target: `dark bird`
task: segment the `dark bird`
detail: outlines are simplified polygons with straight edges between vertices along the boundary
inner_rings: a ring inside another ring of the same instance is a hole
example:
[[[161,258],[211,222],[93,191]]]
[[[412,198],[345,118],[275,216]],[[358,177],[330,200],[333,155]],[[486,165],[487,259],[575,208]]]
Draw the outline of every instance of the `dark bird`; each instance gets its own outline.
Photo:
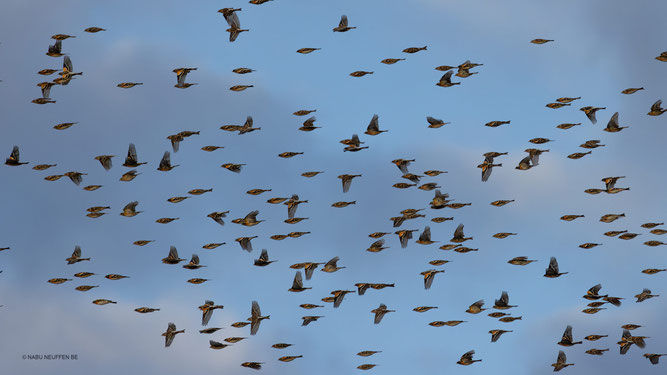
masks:
[[[13,146],[13,149],[8,159],[7,157],[5,164],[9,166],[18,166],[26,164],[29,164],[29,162],[21,162],[20,160],[20,156],[19,147],[17,146]]]
[[[573,341],[572,330],[572,326],[568,325],[565,330],[561,339],[557,344],[563,346],[568,347],[573,346],[577,344],[582,344],[582,341],[576,341],[578,342]]]
[[[276,262],[276,260],[269,260],[268,252],[266,249],[262,249],[262,251],[258,259],[254,260],[254,265],[257,266],[263,267],[268,265],[274,262]]]
[[[551,257],[550,262],[545,272],[544,277],[551,278],[556,278],[560,276],[568,273],[569,272],[565,272],[563,273],[559,272],[559,266],[557,261],[555,257]]]
[[[186,331],[184,330],[176,330],[176,328],[175,324],[170,322],[166,331],[161,335],[165,337],[165,347],[169,347],[172,343],[176,335],[180,333],[184,333]]]
[[[349,27],[348,24],[348,19],[346,15],[342,15],[338,26],[334,28],[333,29],[334,32],[346,32],[352,29],[356,29],[356,27]]]
[[[270,315],[262,316],[261,311],[259,305],[257,301],[252,301],[251,316],[248,320],[250,321],[251,325],[251,335],[255,335],[258,331],[262,320],[270,318]]]

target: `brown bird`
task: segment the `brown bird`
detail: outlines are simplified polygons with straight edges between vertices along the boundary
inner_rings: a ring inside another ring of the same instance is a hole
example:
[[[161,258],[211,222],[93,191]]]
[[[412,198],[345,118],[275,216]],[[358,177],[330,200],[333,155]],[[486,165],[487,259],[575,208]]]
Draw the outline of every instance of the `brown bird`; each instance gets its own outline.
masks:
[[[495,300],[495,303],[493,307],[495,309],[499,309],[503,310],[508,309],[518,306],[514,305],[509,305],[509,297],[507,292],[506,291],[502,291],[501,296],[500,298]]]
[[[406,48],[401,52],[412,54],[416,53],[420,51],[424,51],[427,50],[427,46],[422,46],[424,47],[412,47]]]
[[[200,262],[199,258],[197,254],[193,254],[189,263],[182,266],[183,268],[193,270],[198,269],[202,267],[206,267],[205,265],[201,265]]]
[[[136,149],[135,145],[133,143],[129,143],[128,151],[127,156],[123,165],[123,166],[131,168],[135,168],[141,165],[146,164],[146,162],[139,163],[138,161]]]
[[[667,112],[667,109],[663,109],[661,106],[662,104],[662,100],[658,100],[653,104],[652,105],[650,111],[649,110],[648,115],[653,116],[659,116],[666,112]]]
[[[459,243],[465,242],[465,241],[474,239],[472,238],[474,237],[465,237],[463,231],[464,226],[463,224],[459,224],[459,225],[456,229],[453,236],[450,240],[450,242]]]
[[[556,278],[560,276],[568,273],[569,272],[565,272],[563,273],[559,272],[559,268],[558,263],[555,257],[551,257],[550,260],[549,266],[547,268],[545,272],[544,277],[551,278]]]
[[[644,90],[644,88],[642,87],[638,88],[631,88],[625,89],[620,92],[623,94],[627,94],[625,95],[633,94],[641,90]]]
[[[444,122],[443,120],[439,119],[429,116],[427,116],[426,119],[429,124],[428,128],[439,128],[445,125],[451,123],[449,122]]]
[[[76,245],[74,251],[70,257],[66,259],[68,265],[69,264],[74,264],[83,261],[90,261],[91,258],[82,258],[81,255],[81,250],[80,246]]]
[[[592,124],[596,124],[597,121],[596,116],[596,112],[599,110],[603,110],[607,108],[605,107],[600,107],[586,106],[579,109],[584,112]]]
[[[13,149],[8,159],[7,157],[5,164],[9,166],[18,166],[26,164],[29,164],[29,162],[21,162],[20,159],[20,154],[19,147],[17,146],[13,146]]]
[[[175,324],[170,322],[166,331],[161,335],[165,337],[165,347],[169,347],[172,343],[176,335],[180,333],[184,333],[186,331],[184,330],[176,330],[176,328]]]
[[[375,73],[371,71],[364,71],[358,70],[360,71],[355,71],[349,74],[350,76],[355,77],[362,77],[366,75],[367,75]]]
[[[573,366],[575,364],[571,363],[565,363],[567,362],[567,358],[565,353],[561,350],[560,350],[555,363],[551,364],[554,368],[553,372],[557,372],[569,366]]]
[[[514,265],[518,265],[523,266],[536,261],[537,260],[528,260],[527,257],[523,256],[518,256],[520,257],[516,257],[508,261],[508,263]]]
[[[655,297],[659,297],[659,295],[653,295],[650,289],[644,288],[642,292],[634,296],[638,300],[635,302],[642,302],[648,299]]]
[[[365,134],[373,136],[385,132],[387,132],[387,130],[380,130],[379,127],[379,116],[376,114],[374,114],[369,124],[365,133]]]
[[[619,126],[618,119],[618,112],[615,112],[612,116],[607,125],[603,130],[611,133],[618,132],[628,127],[623,127]]]
[[[646,353],[642,355],[649,360],[651,364],[655,365],[659,363],[659,358],[662,356],[667,356],[667,354],[660,354]],[[667,56],[666,59],[667,61]]]
[[[460,82],[452,82],[451,79],[453,72],[454,71],[450,70],[445,73],[440,79],[438,83],[436,83],[437,86],[444,87],[451,87],[456,85],[460,85]]]
[[[514,332],[511,330],[494,329],[489,331],[489,332],[492,336],[491,337],[491,342],[497,342],[497,341],[501,336],[502,334],[510,332]]]
[[[317,48],[305,47],[307,48],[302,48],[297,50],[296,52],[299,53],[304,54],[308,54],[318,50],[321,50],[321,48]]]
[[[352,29],[356,29],[356,27],[349,27],[348,24],[348,19],[346,15],[342,15],[338,26],[334,28],[333,29],[334,32],[346,32]]]
[[[431,286],[433,282],[435,275],[439,273],[443,273],[446,271],[442,270],[437,270],[431,269],[433,270],[424,271],[420,273],[420,274],[424,276],[424,287],[427,291]]]
[[[479,300],[470,305],[466,311],[465,312],[472,314],[477,314],[487,309],[482,307],[484,304],[484,300]]]
[[[577,344],[582,344],[582,340],[577,342],[573,341],[572,330],[572,326],[568,325],[565,330],[561,339],[557,344],[563,346],[568,347],[573,346]]]
[[[395,312],[395,310],[389,310],[385,304],[380,304],[378,308],[371,310],[371,312],[375,314],[374,320],[374,324],[379,324],[386,313]]]
[[[481,359],[475,360],[473,358],[474,353],[475,355],[475,350],[470,350],[462,355],[457,364],[464,365],[470,365],[476,362],[481,362],[482,360]]]
[[[303,284],[302,275],[300,271],[296,271],[292,286],[288,291],[293,292],[301,292],[308,289],[313,289],[310,287],[304,287]]]
[[[204,304],[200,306],[199,307],[199,308],[202,312],[202,326],[206,326],[210,320],[215,309],[221,309],[225,308],[221,305],[215,305],[213,301],[209,300],[206,300]]]
[[[263,267],[268,265],[274,262],[276,262],[276,260],[269,260],[268,252],[266,249],[262,249],[262,251],[258,259],[254,260],[254,265],[257,266]]]
[[[170,250],[168,256],[162,259],[162,263],[167,264],[177,264],[181,262],[181,261],[185,261],[187,259],[179,258],[178,253],[176,247],[172,246],[171,245]]]
[[[354,178],[363,176],[360,174],[356,175],[346,174],[342,174],[344,175],[339,175],[338,178],[341,179],[342,183],[343,193],[345,193],[349,191],[352,181]]]

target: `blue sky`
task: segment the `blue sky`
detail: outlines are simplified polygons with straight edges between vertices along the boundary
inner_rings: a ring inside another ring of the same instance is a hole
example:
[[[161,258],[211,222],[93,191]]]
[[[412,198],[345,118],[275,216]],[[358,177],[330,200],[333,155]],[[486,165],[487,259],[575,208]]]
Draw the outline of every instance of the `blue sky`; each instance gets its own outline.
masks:
[[[646,287],[661,295],[665,274],[643,275],[641,269],[666,267],[664,247],[646,247],[643,241],[661,239],[639,225],[665,220],[664,174],[654,172],[665,155],[666,117],[646,117],[651,103],[665,97],[665,64],[653,59],[667,48],[661,28],[667,4],[648,0],[639,6],[620,1],[503,2],[419,0],[410,3],[278,0],[257,6],[243,2],[104,2],[64,1],[58,4],[7,0],[0,15],[0,117],[4,128],[0,148],[8,154],[16,143],[29,166],[0,168],[3,216],[0,247],[12,247],[0,253],[0,359],[7,373],[49,374],[122,371],[173,374],[196,370],[248,374],[241,361],[266,361],[262,373],[352,373],[362,362],[379,364],[370,372],[394,374],[419,371],[532,374],[550,372],[565,325],[573,324],[575,340],[589,334],[610,334],[608,339],[564,349],[575,366],[562,371],[590,374],[635,371],[658,374],[665,364],[652,367],[642,352],[667,353],[667,332],[659,313],[667,307],[663,296],[638,304],[631,297]],[[438,244],[401,247],[395,235],[386,236],[388,250],[374,254],[365,251],[375,231],[393,232],[389,218],[405,208],[427,208],[434,192],[390,187],[403,180],[391,159],[416,159],[409,172],[439,169],[448,173],[421,182],[436,182],[457,202],[473,202],[462,210],[426,210],[427,218],[407,221],[401,228],[422,230],[428,224]],[[62,67],[62,59],[43,55],[57,32],[78,36],[62,43],[81,77],[50,92],[57,103],[40,106],[29,102],[40,95],[37,70]],[[249,335],[249,328],[235,329],[229,324],[248,318],[252,299],[270,316],[257,335],[219,351],[209,350],[207,340]],[[521,321],[503,324],[483,314],[472,316],[463,311],[479,298],[490,304],[506,289]],[[308,261],[326,262],[335,255],[346,268],[332,274],[316,271],[305,293],[288,293],[295,272],[288,265]],[[348,295],[340,308],[300,309],[300,303],[318,303],[334,289],[353,289],[357,282],[396,283],[396,288]],[[439,65],[457,65],[467,60],[484,64],[455,88],[437,87]],[[583,293],[599,282],[603,293],[626,298],[622,306],[586,316]],[[620,357],[616,344],[626,323],[641,324],[635,334],[649,336],[647,348]],[[172,149],[166,137],[185,129],[202,132],[185,140],[171,162],[181,166],[166,174],[155,170],[164,151]],[[551,138],[537,168],[526,171],[514,170],[533,137]],[[310,219],[294,225],[285,224],[286,207],[266,204],[267,198],[295,194],[310,202],[299,207],[296,215]],[[478,252],[463,254],[439,250],[461,222]],[[173,244],[184,259],[196,252],[206,267],[196,272],[160,263]],[[142,174],[130,183],[117,181],[128,169],[121,166],[130,141],[137,145]],[[212,336],[201,335],[199,306],[207,298],[226,307],[215,312],[209,326],[225,328]],[[619,175],[632,190],[614,195],[586,195],[582,190],[603,187],[600,178]],[[238,15],[246,32],[229,44],[226,24],[218,8],[243,7]],[[507,151],[487,183],[481,183],[479,165],[485,151]],[[101,184],[101,190],[85,192],[65,178],[49,183],[42,177],[71,171],[86,172],[82,185]],[[20,356],[35,353],[78,353],[77,362],[25,361]],[[219,130],[224,124],[240,124],[251,114],[261,131],[241,136]],[[421,274],[433,259],[451,260],[426,291]],[[291,114],[298,109],[317,109],[317,131],[306,133],[297,130],[305,119]],[[590,138],[607,145],[578,161],[565,158]],[[346,154],[339,142],[357,132],[370,149]],[[198,67],[186,79],[199,85],[177,91],[174,67]],[[186,331],[166,350],[161,335],[170,321]],[[210,188],[214,191],[173,205],[165,200],[194,188]],[[46,280],[83,271],[98,273],[90,278],[52,286]],[[565,276],[554,280],[542,277],[550,256],[557,257]],[[262,224],[248,229],[230,221],[258,209]],[[388,132],[372,138],[362,134],[374,113]],[[570,107],[551,111],[544,105],[561,96],[583,97]],[[397,311],[373,326],[370,310],[382,303]],[[473,348],[484,362],[467,367],[456,365],[460,355]],[[605,231],[626,229],[641,235],[629,242],[603,236]],[[616,110],[625,129],[612,135],[601,130]],[[131,219],[117,215],[124,205],[137,199],[143,213]],[[263,247],[278,262],[262,269],[251,265]],[[578,108],[586,105],[605,107],[593,126]],[[84,216],[86,207],[111,205],[110,213],[96,220]],[[344,195],[336,175],[363,174]],[[65,265],[76,244],[92,262]],[[257,234],[251,255],[243,251],[233,239]],[[506,261],[521,254],[539,261],[525,267],[509,266]],[[333,34],[341,14],[347,14],[354,31]],[[103,154],[115,155],[113,168],[106,172],[93,157]],[[205,217],[209,212],[230,210],[224,227]],[[271,240],[269,236],[294,231],[313,232],[298,239]],[[496,328],[514,330],[492,345],[488,330]],[[426,115],[452,122],[439,129],[427,129]],[[598,222],[600,215],[625,212],[626,217],[610,224]],[[434,320],[467,320],[457,327],[430,327]],[[219,167],[226,162],[247,164],[239,175]],[[588,348],[612,348],[601,358],[582,353]],[[325,315],[321,320],[301,328],[303,315]],[[482,125],[492,120],[512,120],[510,125],[490,129]],[[145,316],[132,311],[141,305],[162,309]],[[129,80],[145,85],[123,91],[115,85]],[[41,173],[29,168],[42,162],[59,164]],[[97,306],[90,302],[100,297],[117,301],[117,305]],[[64,132],[51,129],[56,123],[80,122]],[[422,304],[440,307],[420,315],[411,309]],[[285,150],[305,153],[290,160],[276,157]],[[499,198],[517,200],[503,208],[488,205]],[[184,282],[192,276],[212,279],[201,286]],[[557,219],[566,213],[586,216],[570,223]],[[101,276],[112,272],[131,278],[112,282]],[[276,361],[282,355],[304,355],[290,364]],[[402,49],[426,45],[429,49],[409,56]],[[86,293],[73,290],[82,283],[101,286]],[[294,52],[305,46],[323,48],[306,56]],[[407,59],[389,67],[379,60],[403,56]],[[310,180],[299,175],[312,169],[326,172]],[[109,29],[95,35],[81,31],[90,25]],[[528,42],[536,37],[556,40],[541,47]],[[251,83],[254,87],[237,94],[229,86]],[[568,131],[555,128],[566,121],[583,124]],[[361,350],[383,351],[367,359],[354,355]],[[251,188],[273,189],[257,197],[245,194]],[[270,348],[276,341],[295,344],[284,351]],[[358,202],[341,210],[329,206],[336,201]],[[375,73],[356,79],[347,74],[358,69]],[[153,222],[159,217],[180,217],[166,226]],[[210,154],[199,149],[207,144],[226,147]],[[604,244],[588,251],[577,247],[586,241]],[[239,76],[230,71],[241,66],[257,71]],[[438,225],[429,220],[438,215],[456,218]],[[496,232],[519,233],[502,241],[491,236]],[[227,242],[215,250],[200,249],[208,242]],[[633,96],[619,93],[628,87],[645,87]],[[156,240],[143,248],[131,244],[141,239]]]

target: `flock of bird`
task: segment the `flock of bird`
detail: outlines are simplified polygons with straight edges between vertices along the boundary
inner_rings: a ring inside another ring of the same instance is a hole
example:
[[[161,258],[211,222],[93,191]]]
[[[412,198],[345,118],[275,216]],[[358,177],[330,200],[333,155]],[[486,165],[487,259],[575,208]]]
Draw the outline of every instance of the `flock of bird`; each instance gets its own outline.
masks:
[[[42,96],[31,101],[40,105],[57,103],[51,95],[55,85],[58,92],[76,79],[84,79],[83,72],[75,72],[71,57],[63,52],[63,42],[76,36],[58,33],[50,38],[56,41],[48,47],[46,55],[62,59],[62,69],[43,69],[37,73],[43,76],[57,74],[59,78],[39,83]],[[432,212],[447,208],[456,210],[473,204],[452,201],[436,182],[422,183],[422,179],[448,173],[440,170],[428,170],[419,175],[408,171],[415,159],[397,159],[391,161],[398,169],[401,177],[409,182],[399,182],[392,186],[398,189],[416,188],[435,193],[429,205]],[[427,217],[427,209],[407,208],[391,219],[395,232],[370,232],[371,243],[366,251],[379,252],[387,249],[384,237],[395,234],[402,248],[406,248],[418,230],[400,228],[410,220]],[[339,266],[340,258],[336,256],[328,261],[293,263],[289,268],[295,270],[292,285],[285,289],[296,294],[313,288],[304,285],[304,279],[309,282],[319,266],[322,272],[332,273],[355,265]],[[522,316],[509,313],[519,307],[510,304],[508,292],[503,291],[491,308],[486,308],[484,300],[474,301],[465,312],[469,314],[479,314],[487,310],[487,315],[501,323],[510,323],[522,320]],[[595,314],[607,308],[621,307],[623,298],[599,293],[603,286],[599,284],[588,289],[582,297],[588,301],[582,313]],[[441,65],[434,69],[445,73],[435,85],[450,89],[464,82],[452,82],[453,76],[464,79],[480,73],[470,70],[484,66],[468,60],[456,66]],[[369,289],[393,288],[396,284],[378,283],[355,283],[354,288],[334,290],[321,301],[339,309],[347,294],[355,293],[361,297]],[[645,349],[647,336],[633,335],[640,325],[628,324],[620,328],[619,354],[625,354],[634,346]],[[267,204],[284,204],[287,209],[285,223],[296,224],[308,218],[296,217],[298,206],[310,202],[294,194],[289,197],[273,197],[267,200]],[[139,159],[135,145],[130,143],[122,166],[128,168],[118,179],[122,182],[130,182],[140,174],[137,170],[148,163]],[[458,224],[448,244],[440,245],[439,249],[463,254],[480,250],[463,245],[474,238],[464,233],[464,224]],[[172,246],[161,262],[172,267],[184,262],[182,267],[193,272],[207,266],[193,253],[189,261],[180,257],[176,247]],[[242,8],[224,8],[219,10],[228,24],[229,42],[235,42],[241,33],[251,31],[242,28],[238,15]],[[238,328],[249,326],[251,336],[258,334],[262,320],[269,320],[271,315],[263,315],[258,302],[253,300],[248,319],[231,325]],[[483,154],[483,160],[477,167],[481,169],[481,181],[486,182],[491,178],[492,170],[504,167],[495,159],[510,155],[506,152],[489,151]],[[618,194],[630,188],[615,186],[624,176],[601,177],[604,187],[585,189],[586,194]],[[14,146],[5,164],[14,167],[35,164],[32,169],[42,171],[59,167],[55,164],[38,164],[21,158],[19,146]],[[549,149],[526,148],[526,155],[520,158],[515,169],[523,171],[538,167],[540,155]],[[425,289],[431,288],[437,275],[444,272],[448,260],[438,259],[429,262],[431,267],[421,273]],[[197,67],[180,67],[172,70],[176,77],[175,88],[186,89],[198,83],[185,82]],[[242,135],[262,130],[254,125],[252,116],[248,116],[243,125],[224,125],[220,129]],[[392,310],[383,303],[371,310],[374,324],[380,324],[385,316],[401,308],[400,301],[391,301]],[[198,308],[202,313],[201,326],[207,327],[215,311],[224,307],[206,299]],[[55,181],[66,176],[78,187],[88,174],[80,171],[67,171],[43,177],[48,181]],[[369,149],[356,133],[341,142],[344,152],[358,152]],[[269,219],[259,219],[260,211],[254,210],[230,222],[251,228]],[[174,153],[179,151],[179,144],[189,137],[199,135],[201,131],[183,131],[167,137]],[[579,159],[591,154],[595,148],[606,146],[594,139],[585,141],[580,147],[588,151],[571,153],[568,158]],[[560,270],[556,257],[551,257],[544,273],[545,278],[557,278],[569,274]],[[170,322],[164,333],[164,347],[170,347],[178,334],[186,332]],[[235,336],[209,341],[210,349],[219,350],[245,339]],[[581,97],[560,97],[545,106],[555,110],[572,106]],[[575,340],[572,326],[567,326],[558,345],[569,348],[583,343]],[[116,211],[127,219],[141,214],[138,201],[133,201]],[[94,261],[89,257],[84,257],[81,247],[75,246],[73,253],[64,260],[70,265]],[[603,130],[612,134],[629,127],[620,125],[619,113],[615,111]],[[647,222],[640,227],[656,237],[667,233],[662,222]],[[213,189],[192,189],[188,195],[171,197],[167,201],[174,204],[213,191]],[[389,130],[381,130],[378,114],[371,118],[364,135],[377,136]],[[165,151],[157,167],[158,171],[167,172],[179,166],[172,164],[170,151]],[[597,124],[596,114],[607,109],[588,105],[580,108],[590,123]],[[560,349],[553,364],[553,372],[571,366],[564,351]],[[605,232],[605,236],[630,241],[640,234],[624,230]],[[414,242],[426,246],[433,244],[431,229],[427,224]],[[88,207],[86,216],[97,219],[110,212],[111,206]],[[476,351],[470,350],[462,354],[457,364],[467,366],[483,361],[474,357]],[[349,192],[355,179],[363,174],[341,174],[342,193]],[[114,154],[94,156],[104,170],[112,170]],[[241,249],[249,253],[253,251],[252,240],[258,236],[235,238]],[[253,266],[266,267],[273,263],[266,249],[256,258]],[[305,132],[316,131],[316,117],[310,115],[297,130]],[[230,211],[213,211],[206,216],[223,226]],[[276,241],[304,236],[311,233],[295,231],[286,234],[275,234],[268,237]],[[658,99],[649,107],[648,116],[660,116],[667,111]],[[348,32],[357,28],[349,25],[347,16],[343,15],[333,32]],[[425,126],[435,130],[449,123],[427,115]],[[648,289],[644,289],[634,296],[639,303],[658,296]],[[526,266],[537,260],[519,256],[508,260],[511,265]],[[514,330],[494,329],[489,332],[491,342],[496,342],[505,334]],[[465,322],[460,320],[429,322],[432,327],[455,326]],[[245,164],[225,163],[220,166],[234,173],[241,173]],[[303,327],[316,322],[325,316],[304,314],[302,321]],[[610,223],[626,215],[620,213],[601,216],[600,222]],[[582,338],[592,343],[607,338],[609,334],[591,334]],[[134,309],[138,314],[156,313],[161,308],[144,306]],[[642,355],[655,365],[664,354],[647,352]],[[404,48],[405,54],[426,53],[427,46]],[[97,274],[81,270],[72,276],[82,281]],[[355,205],[357,201],[338,201],[330,205],[335,209]],[[299,306],[306,311],[324,309],[324,305],[304,303]],[[497,120],[484,124],[489,127],[509,126],[510,120]],[[566,214],[559,218],[568,222],[584,218],[583,214]],[[74,279],[58,276],[47,281],[53,284],[64,284]],[[584,352],[591,355],[603,355],[609,347],[588,349]],[[429,219],[434,223],[453,221],[454,217],[433,216]],[[144,84],[140,82],[120,82],[118,88],[127,89]],[[244,362],[240,366],[260,370],[263,362]],[[95,305],[117,304],[115,300],[99,298],[92,301]],[[110,281],[124,279],[130,276],[111,273],[103,276]],[[655,238],[642,243],[647,246],[654,247],[667,244]],[[535,138],[528,141],[536,146],[554,141],[546,138]],[[667,270],[649,267],[641,272],[651,276]],[[85,293],[100,286],[84,284],[74,288]],[[417,306],[411,309],[418,313],[425,313],[437,306]],[[294,116],[303,117],[313,114],[315,109],[294,111]],[[303,355],[285,355],[277,360],[290,363]],[[55,130],[62,131],[74,126],[76,122],[54,125]],[[201,328],[199,334],[212,335],[222,328]],[[362,357],[369,357],[381,352],[377,350],[366,350],[356,354]],[[498,200],[490,203],[498,208],[511,203],[515,200]],[[257,195],[268,193],[271,189],[251,189],[246,194]],[[406,58],[387,58],[380,61],[389,66]],[[303,154],[303,152],[282,152],[279,157],[290,158]],[[305,54],[316,52],[321,48],[300,48],[296,53]],[[91,34],[107,31],[99,27],[89,27],[83,31]],[[223,146],[207,145],[200,149],[206,152],[214,152]],[[309,171],[302,174],[303,178],[313,178],[324,171]],[[229,88],[233,91],[244,91],[254,85],[237,85]],[[179,218],[163,217],[155,221],[167,225]],[[643,87],[623,89],[622,94],[631,96]],[[193,284],[205,283],[209,279],[194,277],[186,281]],[[237,74],[249,74],[255,70],[241,67],[233,70]],[[557,128],[567,130],[582,123],[562,123]],[[555,42],[548,39],[535,39],[529,42],[538,45]],[[492,237],[503,239],[518,233],[500,232]],[[373,72],[356,70],[349,76],[362,77]],[[103,185],[91,184],[82,188],[87,191],[99,190]],[[360,370],[371,370],[377,364],[365,363],[358,366]],[[210,251],[225,243],[210,243],[202,247]],[[154,241],[138,239],[133,245],[145,246]],[[662,52],[655,60],[667,63],[667,52]],[[285,349],[292,345],[287,343],[276,343],[272,348]],[[580,248],[590,249],[601,244],[583,243]],[[251,0],[251,4],[259,5],[271,0]]]

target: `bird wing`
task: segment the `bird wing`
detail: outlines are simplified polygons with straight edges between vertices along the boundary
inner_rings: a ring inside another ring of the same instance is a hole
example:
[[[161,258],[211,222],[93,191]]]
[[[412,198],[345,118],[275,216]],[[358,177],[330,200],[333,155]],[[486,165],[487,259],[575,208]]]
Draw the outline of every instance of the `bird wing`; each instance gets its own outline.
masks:
[[[377,114],[374,114],[367,128],[368,131],[373,131],[371,130],[378,131],[379,131],[379,118]]]
[[[302,275],[300,271],[297,271],[294,278],[292,286],[293,289],[301,289],[303,288],[303,284]]]
[[[73,72],[73,65],[69,56],[64,56],[63,61],[63,71],[66,72]]]
[[[348,26],[348,19],[346,15],[342,15],[339,24],[339,28],[344,28]]]

